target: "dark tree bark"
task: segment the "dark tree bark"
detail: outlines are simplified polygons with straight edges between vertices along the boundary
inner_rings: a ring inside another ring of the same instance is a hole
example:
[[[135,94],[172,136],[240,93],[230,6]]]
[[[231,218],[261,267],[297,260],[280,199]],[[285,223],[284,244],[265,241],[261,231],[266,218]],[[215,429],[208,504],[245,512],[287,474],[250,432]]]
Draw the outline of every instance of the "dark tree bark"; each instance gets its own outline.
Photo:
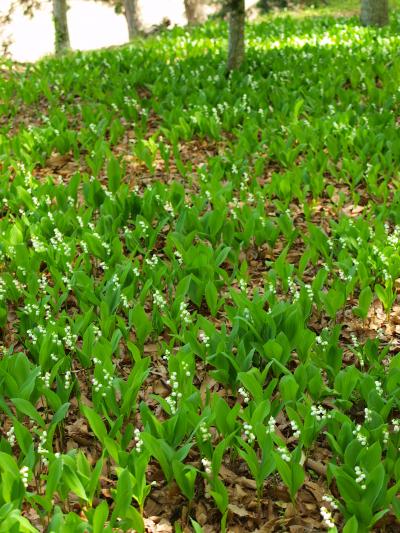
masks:
[[[383,26],[389,23],[388,6],[388,0],[362,0],[361,5],[361,23],[364,25],[369,26],[373,25],[378,26]]]
[[[53,0],[53,16],[55,31],[55,51],[58,56],[70,49],[70,43],[68,27],[67,18],[67,0]]]
[[[139,0],[123,0],[124,6],[124,11],[127,22],[128,28],[129,39],[131,40],[140,34],[143,30],[142,21],[141,22],[140,11]]]
[[[185,12],[187,20],[189,25],[195,24],[203,22],[205,18],[204,13],[204,5],[202,0],[184,0]]]
[[[229,0],[229,33],[228,58],[227,67],[229,71],[239,68],[244,60],[245,52],[244,34],[245,26],[245,0]]]

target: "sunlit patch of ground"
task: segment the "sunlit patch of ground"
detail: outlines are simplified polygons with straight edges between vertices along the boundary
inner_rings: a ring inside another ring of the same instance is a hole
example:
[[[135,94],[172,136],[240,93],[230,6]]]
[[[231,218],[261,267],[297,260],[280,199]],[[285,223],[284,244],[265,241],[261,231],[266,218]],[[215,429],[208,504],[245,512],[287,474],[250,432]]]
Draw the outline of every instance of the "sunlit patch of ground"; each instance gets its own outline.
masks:
[[[128,34],[125,19],[123,15],[115,13],[114,9],[98,1],[86,0],[69,0],[68,21],[72,48],[76,50],[87,50],[126,43],[128,39]],[[46,55],[53,53],[54,33],[51,10],[51,2],[46,0],[42,9],[36,12],[33,18],[25,17],[21,8],[16,10],[11,23],[0,32],[0,46],[10,36],[12,43],[9,49],[12,59],[19,61],[34,61]],[[154,25],[160,24],[166,16],[174,26],[186,24],[183,0],[141,0],[141,7],[142,19],[145,27],[149,28]],[[4,14],[9,7],[11,0],[0,0],[0,14]],[[257,0],[246,0],[246,8],[254,5]],[[210,12],[214,9],[209,6],[205,8]]]
[[[99,2],[78,0],[70,0],[68,16],[71,44],[74,49],[85,50],[126,43],[128,39],[128,34],[124,16],[116,14],[113,8]],[[12,58],[19,61],[34,61],[47,54],[53,53],[54,33],[51,12],[51,3],[47,1],[43,8],[35,13],[33,18],[24,17],[22,9],[18,9],[14,15],[11,23],[5,30],[1,38],[11,37],[13,42],[10,48]],[[144,24],[148,27],[161,22],[164,17],[168,17],[172,24],[182,24],[186,23],[184,12],[183,0],[147,0],[142,2],[142,13]],[[12,0],[0,0],[0,11],[4,13]]]

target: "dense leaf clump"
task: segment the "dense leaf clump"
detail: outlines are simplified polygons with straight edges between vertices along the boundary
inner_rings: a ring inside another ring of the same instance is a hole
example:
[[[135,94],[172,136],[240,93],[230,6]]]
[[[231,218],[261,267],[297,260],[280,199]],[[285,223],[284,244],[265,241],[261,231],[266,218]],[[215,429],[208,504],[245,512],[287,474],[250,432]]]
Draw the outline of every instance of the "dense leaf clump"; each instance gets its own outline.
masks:
[[[27,67],[3,62],[0,86],[0,350],[0,531],[157,531],[158,520],[199,531],[243,530],[288,531],[293,526],[351,533],[395,528],[400,518],[400,358],[398,354],[400,255],[400,75],[398,19],[386,30],[364,29],[354,20],[327,18],[293,19],[287,16],[247,27],[247,62],[241,71],[225,76],[226,26],[214,22],[190,31],[181,28],[119,49],[51,58]]]

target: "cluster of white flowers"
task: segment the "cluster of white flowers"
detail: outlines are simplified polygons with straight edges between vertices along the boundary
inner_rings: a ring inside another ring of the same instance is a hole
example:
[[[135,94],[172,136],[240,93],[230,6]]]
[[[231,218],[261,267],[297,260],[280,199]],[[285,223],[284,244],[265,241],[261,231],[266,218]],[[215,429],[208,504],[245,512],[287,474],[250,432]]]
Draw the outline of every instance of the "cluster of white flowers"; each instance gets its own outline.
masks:
[[[322,506],[320,510],[321,515],[323,519],[324,523],[327,528],[331,529],[335,527],[335,525],[331,511],[329,511],[326,507]]]
[[[205,473],[209,475],[213,474],[212,473],[211,465],[211,461],[205,458],[204,457],[201,461],[202,464],[204,468]]]
[[[52,317],[53,316],[51,306],[47,303],[45,303],[44,306],[45,313],[45,317],[49,324],[54,326],[56,322],[55,321]]]
[[[383,395],[383,390],[381,382],[379,380],[375,380],[375,386],[376,390],[379,395]]]
[[[320,405],[312,405],[311,408],[311,415],[318,421],[320,421],[331,418],[332,414],[328,413],[326,409]]]
[[[338,273],[339,277],[342,281],[347,282],[351,281],[352,277],[350,274],[346,275],[340,268],[338,271]]]
[[[70,388],[71,382],[71,371],[67,370],[69,371],[66,371],[65,376],[64,387],[66,390]]]
[[[33,344],[36,344],[38,339],[36,334],[34,333],[32,329],[27,329],[26,333]]]
[[[134,432],[135,450],[139,453],[141,453],[143,450],[143,445],[144,445],[143,441],[141,437],[141,433],[139,429],[135,427]]]
[[[165,349],[164,354],[163,356],[162,354],[162,359],[168,362],[169,359],[171,355],[171,353],[169,349]]]
[[[247,441],[250,445],[251,444],[255,441],[255,435],[253,432],[253,428],[251,424],[245,423],[243,425],[244,431],[243,440]]]
[[[360,347],[360,344],[355,334],[351,332],[350,336],[354,347],[357,351],[357,355],[359,359],[361,368],[363,368],[365,364],[364,360],[360,351],[358,351]]]
[[[88,247],[86,242],[82,240],[83,241],[79,241],[81,242],[79,243],[82,249],[85,254],[88,254]]]
[[[182,393],[178,391],[179,387],[179,383],[177,378],[177,374],[175,371],[171,372],[170,379],[165,382],[170,386],[172,390],[170,395],[166,398],[166,400],[171,409],[172,414],[175,414],[177,407],[177,399],[181,398],[182,397]]]
[[[45,273],[43,273],[39,281],[39,288],[42,292],[46,289],[48,282],[47,283],[47,278]]]
[[[171,413],[174,414],[176,413],[177,407],[177,401],[176,396],[173,395],[176,394],[174,390],[168,398],[167,396],[166,401],[171,409]],[[182,394],[180,393],[179,393],[177,394]]]
[[[67,275],[63,275],[62,278],[62,280],[66,287],[67,291],[71,291],[72,289],[72,283],[70,279],[69,279]]]
[[[149,227],[147,223],[143,220],[139,220],[138,224],[141,230],[142,235],[144,238],[148,237],[148,231]]]
[[[393,428],[393,432],[398,433],[400,432],[400,419],[392,419]]]
[[[247,196],[247,201],[246,199],[247,204],[251,205],[252,204],[255,202],[255,198],[254,196],[250,191]]]
[[[6,284],[3,278],[0,278],[0,301],[4,300],[6,291]]]
[[[266,284],[265,289],[267,291],[274,294],[276,292],[275,287],[273,283],[274,282],[270,282]],[[266,265],[267,267],[267,262]]]
[[[238,217],[236,212],[235,209],[239,209],[240,208],[240,204],[239,200],[235,197],[233,197],[232,200],[232,206],[230,210],[231,215],[234,220],[237,220]]]
[[[57,333],[56,332],[52,332],[51,337],[52,337],[52,341],[56,346],[61,347],[62,345],[62,340],[59,338]]]
[[[102,185],[102,188],[105,195],[108,198],[112,201],[115,201],[115,197],[113,193],[107,189],[108,188],[104,185]]]
[[[355,466],[356,482],[361,485],[361,487],[364,491],[366,488],[366,486],[364,482],[366,477],[364,472],[363,472],[359,466]]]
[[[16,441],[15,434],[15,430],[13,426],[11,426],[9,430],[6,433],[7,440],[11,447],[13,447],[14,446]]]
[[[14,285],[18,292],[23,292],[21,291],[27,287],[27,285],[26,284],[21,282],[17,279],[13,279],[12,281],[14,284]]]
[[[279,446],[277,449],[277,451],[281,457],[282,460],[286,462],[290,462],[291,457],[289,452],[285,446]]]
[[[121,286],[121,284],[118,273],[115,272],[111,278],[110,280],[110,284],[114,285],[116,289],[119,289]]]
[[[102,332],[100,328],[97,325],[93,324],[93,331],[96,343],[98,341],[99,341],[102,336]]]
[[[370,409],[366,408],[364,410],[365,422],[371,422],[372,420],[372,413]]]
[[[50,386],[50,376],[51,376],[50,372],[46,372],[41,378],[43,381],[46,388],[49,388]]]
[[[387,239],[389,244],[393,247],[397,247],[399,245],[400,241],[400,226],[398,225],[396,225],[392,233],[388,235]]]
[[[29,487],[28,486],[29,470],[30,469],[26,466],[22,466],[19,471],[21,476],[21,480],[25,488]]]
[[[337,504],[333,497],[330,495],[324,495],[321,499],[330,505],[332,509],[337,510],[338,508]]]
[[[167,303],[164,297],[158,289],[157,288],[154,292],[153,297],[153,303],[162,310],[166,307]]]
[[[291,420],[290,423],[293,433],[293,437],[297,439],[299,438],[301,434],[299,428],[297,424],[294,420]]]
[[[45,244],[40,240],[40,238],[32,234],[31,235],[31,239],[32,245],[35,251],[39,253],[45,252],[47,248]],[[8,253],[10,256],[11,252],[10,247],[8,250]]]
[[[204,344],[206,348],[210,347],[209,341],[210,341],[209,335],[208,337],[204,332],[200,331],[199,334],[199,338],[200,342]]]
[[[40,310],[39,305],[34,303],[30,304],[31,303],[26,303],[23,309],[23,312],[28,315],[34,314],[37,318],[40,314]]]
[[[145,259],[146,264],[150,266],[151,268],[155,268],[158,264],[159,263],[159,259],[158,256],[157,256],[153,254],[153,255]]]
[[[191,376],[191,372],[190,372],[188,363],[184,362],[182,363],[182,367],[186,377],[190,377]]]
[[[313,300],[314,296],[313,290],[310,284],[304,284],[304,287],[308,296],[311,301]]]
[[[76,349],[76,343],[78,338],[76,334],[73,334],[70,325],[67,324],[65,327],[64,342],[66,348],[72,351]]]
[[[238,283],[239,287],[242,292],[246,292],[247,288],[247,282],[242,278],[241,277],[238,281]]]
[[[173,207],[171,203],[167,201],[167,202],[164,203],[164,208],[167,212],[173,216],[175,216],[175,212]]]
[[[351,340],[353,345],[355,349],[358,349],[360,346],[360,344],[356,335],[354,332],[351,332],[350,335]]]
[[[183,323],[188,325],[191,324],[192,320],[192,318],[187,308],[188,306],[189,305],[185,302],[183,300],[180,304],[179,309],[180,315],[183,322]]]
[[[270,434],[275,432],[276,419],[275,418],[271,416],[268,421],[267,433]]]
[[[297,286],[295,281],[290,277],[288,277],[287,280],[288,288],[290,293],[294,296],[297,292]]]
[[[200,425],[199,429],[201,434],[201,438],[203,442],[207,442],[211,437],[211,433],[205,422],[202,422]]]
[[[386,264],[387,260],[387,259],[383,252],[379,250],[377,246],[375,245],[373,245],[372,248],[373,253],[380,259],[382,263]]]
[[[250,397],[248,393],[244,387],[240,387],[238,390],[239,395],[243,398],[244,403],[249,403],[250,399]]]
[[[183,264],[183,260],[182,255],[179,251],[176,250],[174,253],[175,256],[180,266],[181,265]]]
[[[121,303],[123,307],[128,308],[129,308],[129,304],[130,306],[127,296],[125,294],[121,294]]]
[[[37,449],[37,453],[42,456],[42,461],[46,466],[48,463],[48,459],[44,456],[48,455],[48,450],[46,446],[46,443],[48,434],[46,430],[43,430],[39,438],[39,441]]]
[[[378,328],[376,331],[377,334],[377,338],[381,340],[385,340],[385,330],[382,328]]]
[[[363,447],[367,445],[367,439],[366,435],[362,433],[363,428],[362,428],[361,424],[357,424],[355,430],[353,430],[353,434]]]
[[[71,248],[65,241],[64,236],[56,227],[54,230],[54,236],[50,238],[50,243],[57,252],[65,255],[69,255],[71,252]]]
[[[383,430],[382,436],[383,444],[386,445],[388,444],[389,438],[389,432],[387,428],[385,427]]]
[[[94,377],[92,378],[92,382],[95,392],[100,392],[102,389],[102,394],[101,392],[102,397],[106,397],[107,392],[106,394],[105,388],[111,388],[113,384],[113,377],[107,370],[103,368],[103,382]],[[96,362],[100,362],[97,359]]]
[[[328,345],[328,341],[323,339],[321,336],[317,336],[315,340],[316,340],[317,344],[318,344],[323,347],[329,346]]]

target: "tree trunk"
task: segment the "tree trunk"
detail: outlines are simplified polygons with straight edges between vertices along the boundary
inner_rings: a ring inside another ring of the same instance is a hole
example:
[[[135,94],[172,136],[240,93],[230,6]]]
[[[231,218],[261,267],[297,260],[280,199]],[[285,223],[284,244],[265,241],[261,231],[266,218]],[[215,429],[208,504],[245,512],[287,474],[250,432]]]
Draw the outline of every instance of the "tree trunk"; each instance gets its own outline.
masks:
[[[383,26],[387,24],[389,20],[388,11],[388,0],[362,0],[361,5],[361,23],[364,25],[369,26],[373,25],[378,26]]]
[[[142,32],[143,28],[141,19],[140,15],[140,11],[139,0],[124,0],[124,8],[125,16],[127,21],[129,38],[131,40],[137,36]]]
[[[245,0],[230,0],[229,7],[229,34],[228,57],[227,67],[229,71],[239,68],[244,60],[245,50],[244,38],[245,18]]]
[[[198,23],[204,22],[205,18],[204,13],[204,9],[203,0],[184,0],[185,12],[188,24],[190,25]]]
[[[57,55],[61,54],[70,49],[70,42],[68,29],[67,16],[67,0],[53,0],[53,16],[55,31],[55,51]]]

